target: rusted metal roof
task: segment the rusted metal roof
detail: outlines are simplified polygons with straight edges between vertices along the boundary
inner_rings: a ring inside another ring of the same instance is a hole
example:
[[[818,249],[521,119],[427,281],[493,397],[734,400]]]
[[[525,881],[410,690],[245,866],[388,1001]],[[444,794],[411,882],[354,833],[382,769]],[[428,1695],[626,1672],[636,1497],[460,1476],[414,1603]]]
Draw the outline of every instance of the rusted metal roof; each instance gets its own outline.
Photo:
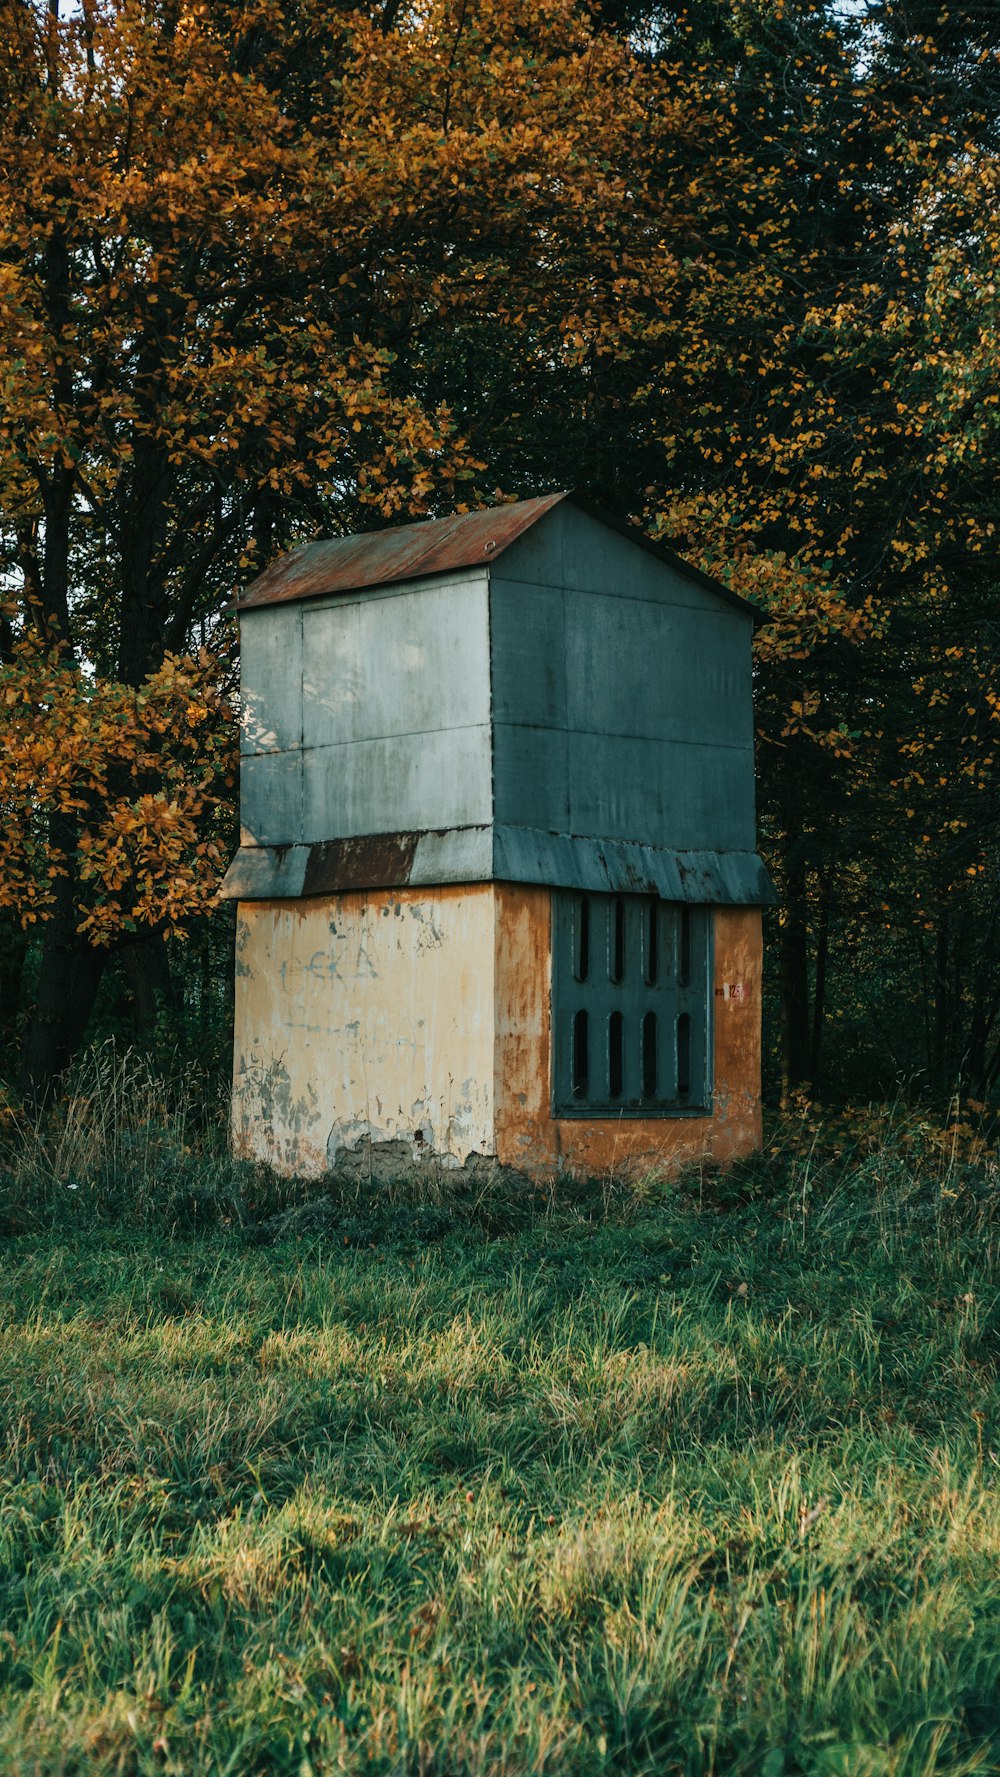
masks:
[[[566,495],[560,492],[541,498],[307,544],[278,559],[254,581],[238,602],[239,610],[387,584],[485,563],[496,557]]]
[[[646,535],[568,489],[542,497],[384,529],[310,543],[276,559],[243,593],[235,607],[240,611],[404,581],[492,562],[559,502],[569,500],[608,527],[759,621],[761,615],[757,607]]]

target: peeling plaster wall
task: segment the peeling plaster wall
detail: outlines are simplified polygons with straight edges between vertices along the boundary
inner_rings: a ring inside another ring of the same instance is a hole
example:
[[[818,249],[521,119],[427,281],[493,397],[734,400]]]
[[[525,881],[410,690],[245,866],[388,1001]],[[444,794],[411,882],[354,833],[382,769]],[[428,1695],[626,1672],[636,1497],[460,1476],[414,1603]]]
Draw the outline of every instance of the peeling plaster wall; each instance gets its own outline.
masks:
[[[494,888],[489,883],[470,887],[349,893],[307,900],[242,903],[238,910],[233,1145],[238,1154],[267,1161],[283,1172],[319,1176],[335,1163],[339,1151],[365,1144],[404,1141],[412,1155],[461,1164],[469,1155],[494,1153]]]
[[[759,908],[720,908],[715,911],[713,1023],[715,1036],[713,1113],[709,1116],[614,1119],[554,1119],[551,1114],[550,946],[551,942],[551,897],[548,889],[497,884],[497,980],[495,1097],[497,1158],[504,1164],[538,1176],[566,1169],[596,1174],[612,1169],[633,1174],[705,1157],[725,1161],[754,1150],[761,1142],[760,1072],[762,927]]]

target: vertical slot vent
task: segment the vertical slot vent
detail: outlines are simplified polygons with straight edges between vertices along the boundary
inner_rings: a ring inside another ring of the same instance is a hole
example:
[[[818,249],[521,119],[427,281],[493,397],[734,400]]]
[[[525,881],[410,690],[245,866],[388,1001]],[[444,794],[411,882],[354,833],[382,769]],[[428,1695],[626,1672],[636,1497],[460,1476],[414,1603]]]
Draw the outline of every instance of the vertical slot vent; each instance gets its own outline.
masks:
[[[645,1099],[654,1100],[657,1095],[658,1074],[657,1057],[657,1018],[655,1013],[651,1011],[645,1014],[642,1021],[642,1094]]]
[[[581,1101],[586,1100],[589,1086],[589,1018],[586,1010],[580,1010],[575,1015],[573,1021],[572,1066],[572,1089],[574,1098]]]
[[[577,905],[575,927],[575,976],[578,981],[584,982],[588,980],[590,969],[590,898],[585,895],[579,898]]]
[[[612,1100],[618,1100],[622,1097],[624,1081],[624,1019],[622,1013],[616,1011],[611,1014],[608,1029],[609,1090]]]
[[[553,891],[551,1032],[553,1036],[551,1101],[553,1116],[601,1119],[692,1117],[711,1114],[713,1062],[711,984],[712,962],[712,911],[706,906],[667,902],[654,894],[576,889]]]
[[[691,912],[688,904],[683,904],[680,911],[679,934],[678,979],[679,986],[686,987],[690,984],[692,956]]]
[[[625,905],[623,897],[616,897],[612,905],[611,936],[610,979],[615,985],[620,984],[624,980],[626,961],[625,921]]]
[[[677,1088],[679,1098],[689,1097],[691,1089],[691,1019],[689,1013],[683,1013],[677,1019]]]
[[[659,961],[658,947],[659,933],[659,901],[650,899],[645,905],[644,932],[645,941],[644,948],[644,978],[647,985],[655,985],[658,977]]]

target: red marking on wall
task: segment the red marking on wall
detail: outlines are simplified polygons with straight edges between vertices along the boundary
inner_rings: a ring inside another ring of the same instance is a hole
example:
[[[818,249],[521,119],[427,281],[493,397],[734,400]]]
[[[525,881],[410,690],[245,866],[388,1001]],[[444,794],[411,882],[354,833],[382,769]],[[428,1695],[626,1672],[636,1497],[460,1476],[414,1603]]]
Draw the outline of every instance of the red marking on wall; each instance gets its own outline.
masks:
[[[743,1001],[749,1000],[751,996],[750,984],[746,982],[737,982],[724,984],[715,987],[715,997],[726,1000]]]

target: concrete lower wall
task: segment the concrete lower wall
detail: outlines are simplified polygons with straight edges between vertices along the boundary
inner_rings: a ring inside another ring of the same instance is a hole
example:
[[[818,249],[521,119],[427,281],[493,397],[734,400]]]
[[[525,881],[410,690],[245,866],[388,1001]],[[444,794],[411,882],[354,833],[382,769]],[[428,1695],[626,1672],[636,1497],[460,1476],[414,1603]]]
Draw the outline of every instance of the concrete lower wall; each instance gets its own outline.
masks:
[[[493,1112],[494,933],[495,914],[492,884],[471,887],[349,893],[304,900],[242,903],[238,909],[233,1117],[233,1145],[239,1155],[263,1159],[283,1172],[318,1176],[335,1163],[339,1151],[366,1143],[405,1142],[415,1157],[433,1154],[453,1164],[494,1151]]]
[[[597,1174],[613,1169],[633,1174],[703,1158],[726,1161],[761,1145],[760,1083],[762,924],[759,908],[716,908],[714,916],[714,1086],[712,1115],[645,1118],[554,1118],[551,1114],[551,1038],[549,978],[551,937],[551,895],[546,889],[497,884],[497,935],[496,1154],[501,1163],[538,1175],[566,1170]]]
[[[434,1158],[449,1167],[483,1155],[541,1178],[561,1170],[637,1172],[705,1157],[724,1161],[759,1145],[761,918],[758,908],[715,909],[714,1090],[711,1116],[581,1119],[551,1117],[550,945],[551,893],[543,888],[483,882],[468,886],[345,893],[308,899],[241,903],[238,914],[233,1142],[237,1154],[264,1160],[283,1172],[319,1176],[348,1154],[393,1143],[393,1166]]]

